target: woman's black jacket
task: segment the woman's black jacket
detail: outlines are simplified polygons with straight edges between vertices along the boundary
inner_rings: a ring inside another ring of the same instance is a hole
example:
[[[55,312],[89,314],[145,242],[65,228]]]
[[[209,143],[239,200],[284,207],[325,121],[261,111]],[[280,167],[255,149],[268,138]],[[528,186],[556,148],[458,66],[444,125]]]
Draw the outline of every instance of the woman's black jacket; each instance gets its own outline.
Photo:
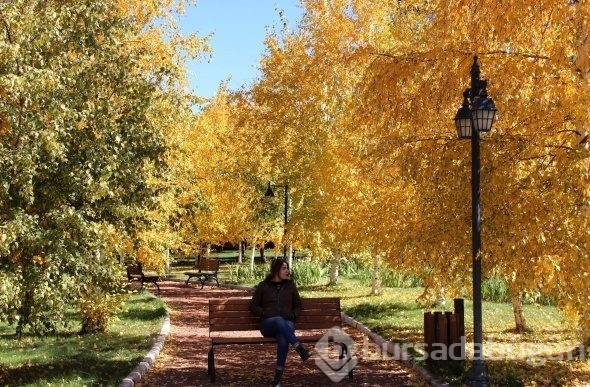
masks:
[[[272,281],[271,278],[267,278],[256,287],[250,305],[250,309],[256,315],[262,318],[281,316],[286,319],[293,321],[301,314],[301,299],[295,284],[292,280],[285,280],[280,283],[280,289],[277,291],[277,283]]]

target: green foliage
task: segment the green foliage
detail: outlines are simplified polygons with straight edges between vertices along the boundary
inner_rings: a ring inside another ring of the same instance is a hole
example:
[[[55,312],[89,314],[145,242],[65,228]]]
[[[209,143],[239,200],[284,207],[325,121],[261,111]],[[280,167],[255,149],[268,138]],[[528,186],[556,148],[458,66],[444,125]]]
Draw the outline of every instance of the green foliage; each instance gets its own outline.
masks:
[[[505,279],[497,275],[493,275],[488,278],[482,281],[482,300],[487,301],[494,302],[507,303],[511,301],[511,297],[509,288]]]
[[[114,252],[124,235],[132,237],[148,226],[146,212],[156,207],[156,193],[147,180],[163,174],[164,136],[150,118],[156,100],[163,98],[160,88],[163,70],[156,68],[153,72],[138,63],[147,53],[142,47],[123,43],[134,37],[143,26],[130,16],[118,12],[112,1],[74,2],[49,2],[16,0],[2,4],[2,57],[0,67],[0,286],[7,290],[0,298],[0,321],[18,324],[18,333],[33,332],[40,334],[54,331],[65,321],[63,311],[78,304],[97,285],[106,293],[119,290],[120,270]]]
[[[329,261],[295,260],[293,266],[292,277],[299,286],[303,286],[316,285],[328,280],[329,276]],[[352,259],[342,261],[339,272],[340,278],[347,278],[357,280],[363,286],[371,286],[371,270],[370,266],[357,260]],[[380,274],[382,282],[382,286],[393,288],[413,288],[421,286],[422,282],[420,277],[413,275],[408,275],[396,270],[384,267]],[[249,284],[253,284],[263,279],[268,272],[268,264],[256,265],[253,273],[250,272],[249,265],[230,265],[230,280],[232,283]]]
[[[321,282],[322,280],[327,278],[328,273],[328,269],[325,262],[318,262],[303,260],[295,261],[294,264],[292,276],[296,283],[301,286],[317,284]]]
[[[498,275],[492,275],[489,277],[482,281],[482,299],[486,301],[502,303],[511,303],[511,293],[506,280],[502,277]],[[546,294],[537,290],[537,291],[525,292],[524,303],[532,304],[549,305],[553,306],[557,305],[558,296],[551,294]]]
[[[359,272],[363,270],[364,266],[358,261],[354,259],[343,259],[340,261],[339,274],[344,277],[353,278],[358,275]]]
[[[398,270],[384,266],[383,266],[380,271],[381,286],[393,288],[410,288],[417,287],[422,285],[422,279],[418,276],[412,275],[408,275]],[[351,259],[343,261],[340,268],[340,274],[344,277],[357,279],[365,286],[371,286],[372,276],[370,265],[356,260]]]
[[[268,273],[268,265],[254,265],[254,271],[251,271],[248,264],[235,264],[229,266],[230,282],[240,284],[249,284],[253,285],[263,280]]]

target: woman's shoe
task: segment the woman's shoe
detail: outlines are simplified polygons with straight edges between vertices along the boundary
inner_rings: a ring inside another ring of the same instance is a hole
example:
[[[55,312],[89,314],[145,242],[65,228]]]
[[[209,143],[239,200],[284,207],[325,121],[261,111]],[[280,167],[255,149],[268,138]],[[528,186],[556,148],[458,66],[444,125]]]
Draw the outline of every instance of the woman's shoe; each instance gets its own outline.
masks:
[[[280,387],[280,382],[283,374],[283,370],[276,369],[275,371],[275,375],[272,383],[272,387]]]
[[[312,353],[312,352],[304,348],[302,344],[300,344],[295,348],[300,357],[301,357],[302,361],[306,361],[307,360],[311,357]]]

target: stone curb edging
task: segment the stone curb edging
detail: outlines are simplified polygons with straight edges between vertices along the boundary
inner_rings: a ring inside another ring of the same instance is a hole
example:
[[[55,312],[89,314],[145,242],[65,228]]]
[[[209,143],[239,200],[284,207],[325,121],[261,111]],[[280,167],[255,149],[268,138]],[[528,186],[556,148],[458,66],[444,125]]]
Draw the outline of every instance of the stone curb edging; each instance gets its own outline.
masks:
[[[376,344],[381,348],[386,350],[390,355],[394,356],[395,360],[400,361],[420,374],[426,382],[435,387],[445,387],[449,384],[442,383],[416,362],[411,354],[409,353],[398,344],[386,340],[379,335],[373,332],[367,327],[353,318],[347,315],[343,312],[341,312],[342,320],[347,324],[369,337]]]
[[[165,318],[160,332],[154,344],[149,352],[135,368],[131,371],[129,375],[120,382],[117,387],[135,387],[135,384],[145,376],[159,355],[164,345],[170,329],[170,316],[167,308]],[[240,285],[226,285],[220,284],[221,286],[233,289],[252,291],[252,287]],[[179,280],[171,282],[185,282]]]
[[[132,370],[130,374],[119,383],[118,387],[134,387],[137,382],[147,373],[159,355],[163,347],[170,330],[170,318],[167,308],[166,311],[166,315],[160,332],[152,348],[139,364]]]

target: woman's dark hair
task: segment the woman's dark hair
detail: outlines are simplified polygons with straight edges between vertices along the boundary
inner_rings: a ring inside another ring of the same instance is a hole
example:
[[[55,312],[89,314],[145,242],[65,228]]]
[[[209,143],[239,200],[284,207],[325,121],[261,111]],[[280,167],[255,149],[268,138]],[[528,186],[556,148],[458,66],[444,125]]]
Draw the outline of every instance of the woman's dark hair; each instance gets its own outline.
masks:
[[[268,277],[272,279],[274,276],[279,274],[283,264],[287,264],[287,267],[290,267],[288,263],[285,259],[279,258],[272,260],[270,271]]]

